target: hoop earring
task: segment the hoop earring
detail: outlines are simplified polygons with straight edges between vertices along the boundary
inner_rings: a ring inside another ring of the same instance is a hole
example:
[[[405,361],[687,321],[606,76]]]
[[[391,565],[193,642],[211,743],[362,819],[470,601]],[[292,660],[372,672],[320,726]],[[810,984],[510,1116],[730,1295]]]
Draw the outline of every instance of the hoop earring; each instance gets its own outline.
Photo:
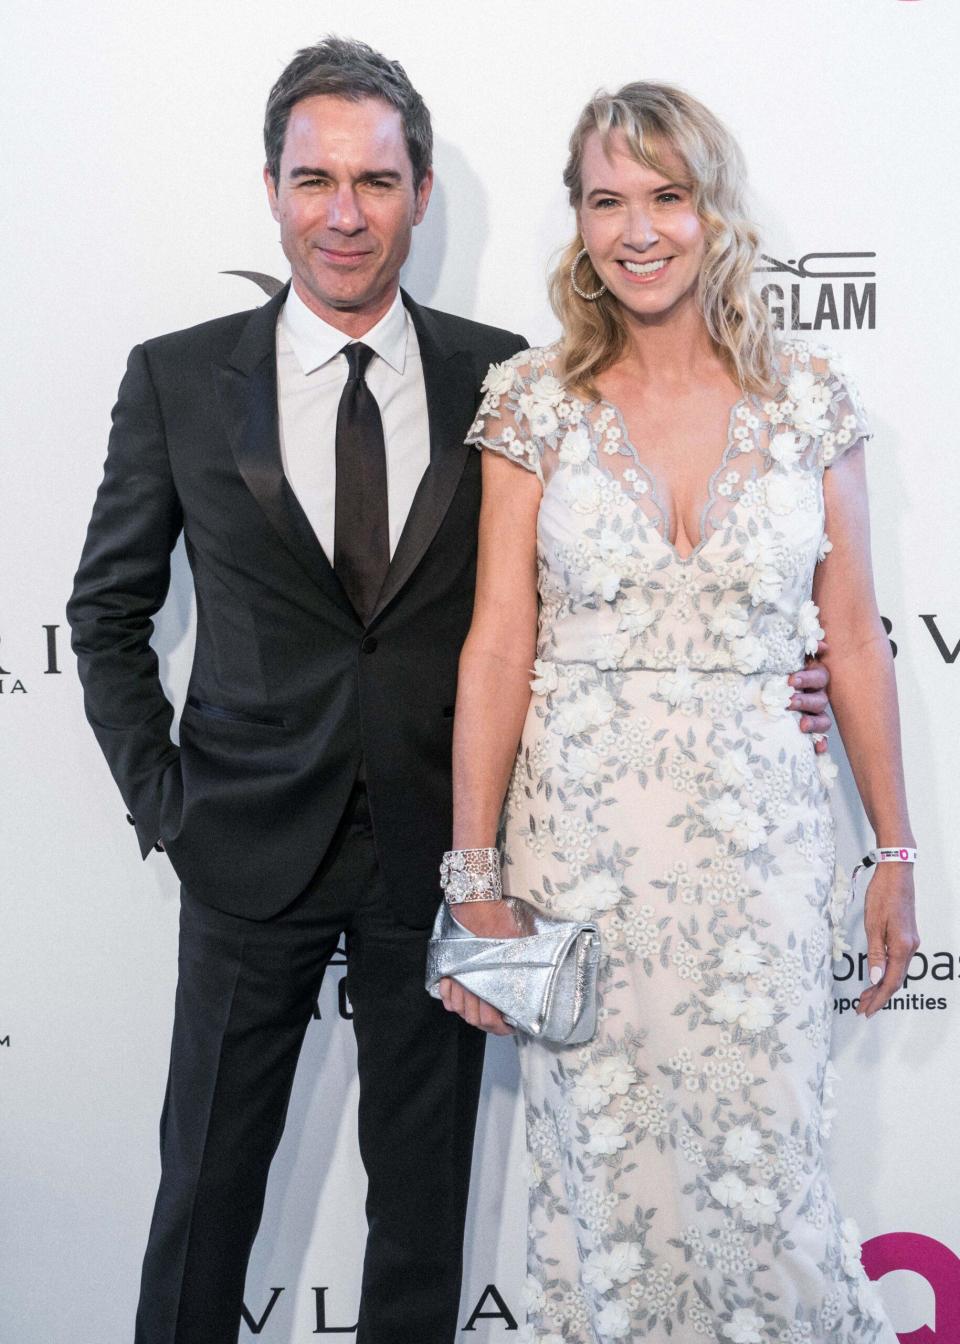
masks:
[[[576,272],[580,262],[588,253],[585,247],[579,251],[574,259],[570,269],[570,277],[571,285],[576,294],[586,301],[593,302],[600,298],[607,291],[607,286],[602,283],[600,288],[591,294],[586,292],[577,284]]]

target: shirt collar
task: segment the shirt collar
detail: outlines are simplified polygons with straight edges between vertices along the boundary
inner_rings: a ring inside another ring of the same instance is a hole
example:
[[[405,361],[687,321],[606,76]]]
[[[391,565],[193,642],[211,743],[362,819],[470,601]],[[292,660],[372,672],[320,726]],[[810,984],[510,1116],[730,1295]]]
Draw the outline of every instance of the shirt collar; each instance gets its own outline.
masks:
[[[291,286],[281,316],[283,328],[304,374],[308,374],[333,359],[351,339],[311,311]],[[401,375],[404,370],[407,346],[407,319],[398,288],[394,301],[381,319],[359,339]]]

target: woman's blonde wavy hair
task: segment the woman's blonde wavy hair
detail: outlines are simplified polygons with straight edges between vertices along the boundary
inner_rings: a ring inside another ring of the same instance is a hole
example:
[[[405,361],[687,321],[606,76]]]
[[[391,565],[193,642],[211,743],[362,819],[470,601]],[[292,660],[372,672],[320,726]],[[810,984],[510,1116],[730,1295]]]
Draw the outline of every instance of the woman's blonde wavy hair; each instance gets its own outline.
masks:
[[[774,383],[774,342],[772,326],[764,305],[750,284],[760,238],[745,209],[746,169],[741,151],[730,133],[705,106],[675,86],[650,82],[631,82],[614,94],[599,91],[584,108],[571,136],[569,158],[562,176],[572,205],[579,210],[582,200],[582,165],[585,142],[590,134],[597,131],[605,144],[614,132],[622,132],[636,161],[663,173],[662,151],[668,147],[681,158],[689,175],[695,208],[705,227],[706,249],[699,280],[698,302],[710,335],[734,379],[744,391],[767,392]],[[563,329],[556,375],[569,386],[597,398],[595,379],[621,356],[628,336],[619,301],[608,291],[595,301],[584,301],[572,288],[570,274],[573,261],[584,245],[580,230],[560,256],[550,278],[550,300]],[[587,256],[577,269],[579,287],[591,292],[602,286]]]

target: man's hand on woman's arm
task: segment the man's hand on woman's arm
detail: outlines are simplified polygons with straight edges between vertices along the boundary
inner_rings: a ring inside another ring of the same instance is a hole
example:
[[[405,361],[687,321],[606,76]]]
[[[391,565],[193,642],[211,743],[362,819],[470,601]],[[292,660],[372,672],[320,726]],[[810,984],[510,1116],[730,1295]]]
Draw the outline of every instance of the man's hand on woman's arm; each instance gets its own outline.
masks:
[[[827,641],[820,640],[818,646],[816,658],[810,659],[805,667],[788,678],[789,684],[795,690],[789,707],[800,715],[799,726],[804,733],[827,734],[832,726],[832,720],[827,712],[828,704],[827,688],[829,681],[828,668],[819,660],[821,655],[829,652]],[[828,749],[827,740],[818,738],[814,749],[820,754]]]

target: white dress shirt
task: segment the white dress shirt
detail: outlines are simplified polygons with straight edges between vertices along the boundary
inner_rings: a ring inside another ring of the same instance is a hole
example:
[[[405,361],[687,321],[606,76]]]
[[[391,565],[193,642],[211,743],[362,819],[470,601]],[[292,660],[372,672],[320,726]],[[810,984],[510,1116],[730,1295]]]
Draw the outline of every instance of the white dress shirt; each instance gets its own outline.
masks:
[[[337,411],[347,376],[347,361],[341,350],[351,339],[313,313],[291,287],[277,324],[277,361],[280,442],[283,470],[331,564],[334,558],[336,468],[335,443]],[[359,339],[374,351],[365,379],[378,404],[383,424],[386,455],[390,555],[394,553],[418,486],[430,459],[428,413],[420,353],[415,330],[398,292],[392,305],[380,321]]]

